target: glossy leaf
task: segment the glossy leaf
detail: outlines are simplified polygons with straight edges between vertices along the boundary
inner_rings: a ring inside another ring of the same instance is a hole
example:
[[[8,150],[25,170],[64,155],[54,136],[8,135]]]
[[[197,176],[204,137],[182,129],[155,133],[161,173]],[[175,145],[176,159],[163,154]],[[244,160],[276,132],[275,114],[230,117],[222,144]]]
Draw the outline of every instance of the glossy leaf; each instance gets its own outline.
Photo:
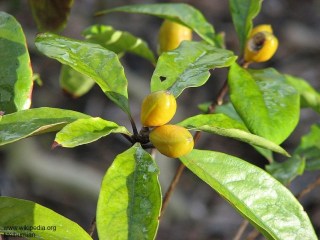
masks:
[[[291,133],[295,128],[298,122],[300,111],[299,94],[292,86],[288,84],[284,76],[273,69],[253,70],[248,71],[235,64],[230,69],[228,79],[230,90],[230,96],[232,103],[246,125],[250,132],[268,139],[278,144],[282,143]]]
[[[75,98],[80,97],[87,93],[94,85],[95,81],[91,79],[91,78],[76,71],[74,69],[67,65],[62,65],[62,67],[60,73],[60,78],[59,80],[61,88],[67,93],[71,95],[71,96]]]
[[[296,155],[295,155],[284,162],[278,163],[279,162],[274,162],[269,165],[266,166],[266,170],[274,177],[278,180],[285,185],[289,184],[292,181],[298,176],[303,174],[305,169],[306,161],[302,158]]]
[[[178,97],[185,88],[202,86],[210,77],[209,69],[220,68],[229,66],[234,62],[236,58],[231,51],[214,47],[205,43],[201,42],[183,41],[177,49],[162,54],[159,59],[151,80],[151,90],[152,92],[160,90],[168,90]]]
[[[4,234],[10,236],[23,237],[23,239],[39,239],[54,240],[58,239],[73,240],[75,239],[92,240],[88,233],[76,223],[53,211],[43,206],[33,202],[10,197],[6,197],[0,196],[0,234]]]
[[[127,80],[124,73],[124,70],[116,54],[108,50],[97,44],[90,43],[79,41],[48,33],[40,34],[36,37],[36,46],[40,52],[51,58],[53,58],[64,64],[68,65],[77,71],[93,79],[100,87],[105,94],[124,111],[129,114],[130,113],[128,101],[127,84]]]
[[[303,79],[296,77],[288,75],[285,75],[286,78],[289,84],[293,86],[300,94],[300,103],[301,107],[310,107],[316,111],[316,112],[320,113],[320,95],[308,82]]]
[[[158,218],[160,213],[161,203],[161,193],[158,178],[159,171],[157,165],[149,154],[137,143],[128,150],[118,155],[107,172],[103,179],[97,207],[97,228],[99,239],[142,239],[154,239],[156,234],[159,222]]]
[[[317,238],[308,216],[301,205],[288,189],[263,170],[247,162],[240,159],[223,153],[199,150],[194,150],[189,154],[179,159],[196,175],[208,184],[224,198],[268,239],[275,239],[279,240],[286,239],[303,239],[316,240]]]
[[[137,4],[119,7],[102,11],[96,14],[98,15],[105,14],[112,12],[122,12],[133,13],[146,14],[170,20],[184,25],[190,28],[195,32],[202,38],[207,42],[214,45],[214,41],[215,35],[213,27],[205,18],[200,11],[189,5],[184,3],[159,3],[157,4]]]
[[[309,133],[305,135],[301,138],[301,141],[298,147],[294,152],[294,154],[296,154],[306,159],[306,170],[312,170],[312,171],[320,169],[320,124],[316,124],[311,126],[311,129]]]
[[[10,113],[30,108],[33,83],[32,76],[32,72],[28,50],[26,44],[26,39],[20,24],[16,20],[14,17],[4,12],[0,12],[0,88],[0,111],[4,111],[6,113]]]
[[[52,32],[56,32],[61,31],[65,27],[74,1],[72,0],[66,0],[62,1],[58,0],[40,0],[42,1],[34,0],[28,0],[32,11],[33,17],[37,25],[39,31],[42,32],[48,31]]]
[[[223,114],[207,114],[203,115],[198,115],[189,118],[177,124],[191,130],[195,130],[202,131],[219,135],[236,139],[247,143],[274,151],[288,156],[288,153],[284,149],[272,142],[268,140],[258,136],[250,133],[243,124]]]
[[[82,34],[85,36],[86,40],[93,43],[97,43],[109,50],[121,55],[127,52],[133,53],[150,61],[155,64],[156,61],[153,53],[146,42],[140,38],[137,37],[128,32],[116,30],[112,27],[107,25],[94,25],[84,30]]]
[[[112,133],[122,133],[130,136],[130,133],[125,127],[117,125],[116,123],[102,119],[98,117],[91,117],[93,118],[79,119],[69,124],[62,128],[62,130],[57,133],[55,140],[57,144],[63,147],[74,147],[85,144],[95,141]]]
[[[253,19],[257,16],[260,11],[262,3],[263,0],[229,0],[229,2],[230,10],[234,26],[239,38],[241,52],[243,52],[247,37],[248,37],[252,29],[253,25]]]
[[[37,135],[49,132],[58,131],[67,124],[72,122],[78,119],[85,118],[89,118],[89,116],[78,112],[68,110],[49,108],[43,107],[45,108],[35,108],[27,110],[20,111],[15,113],[9,114],[3,116],[0,122],[0,146],[3,145],[14,142],[33,135]]]

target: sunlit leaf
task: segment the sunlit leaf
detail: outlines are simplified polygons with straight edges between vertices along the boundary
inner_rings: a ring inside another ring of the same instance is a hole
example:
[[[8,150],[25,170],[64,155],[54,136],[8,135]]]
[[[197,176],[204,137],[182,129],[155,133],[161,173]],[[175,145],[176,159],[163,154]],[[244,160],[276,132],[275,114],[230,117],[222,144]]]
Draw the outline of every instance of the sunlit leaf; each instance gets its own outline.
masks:
[[[47,33],[39,34],[36,38],[36,46],[42,53],[51,58],[53,58],[64,64],[68,65],[77,71],[93,79],[100,87],[104,93],[126,113],[130,114],[128,101],[127,80],[125,76],[123,67],[120,62],[117,56],[114,52],[108,50],[97,44],[90,43],[67,38],[53,34]]]
[[[220,68],[229,66],[234,62],[236,58],[231,51],[214,47],[203,42],[183,41],[178,48],[172,51],[166,52],[161,55],[158,61],[151,80],[151,91],[168,90],[178,97],[185,88],[202,86],[210,77],[209,69]]]
[[[37,135],[49,132],[58,131],[67,124],[72,122],[78,119],[85,118],[89,118],[90,116],[77,112],[73,111],[53,108],[47,108],[36,108],[20,111],[15,113],[9,114],[3,116],[0,122],[0,146],[3,145],[14,142],[19,140],[33,135]]]
[[[10,236],[22,237],[24,239],[36,239],[55,240],[59,239],[72,240],[77,239],[88,240],[92,240],[88,233],[76,223],[70,220],[48,208],[33,202],[25,200],[9,197],[0,196],[0,234],[4,234]]]
[[[136,144],[128,150],[118,155],[107,172],[103,179],[97,207],[97,228],[99,239],[129,239],[139,239],[144,240],[154,239],[158,228],[161,203],[161,193],[158,178],[158,168],[152,157],[138,144]]]
[[[243,160],[223,153],[199,150],[194,150],[189,154],[179,159],[195,174],[208,184],[224,198],[253,225],[268,239],[272,240],[299,239],[318,240],[308,216],[301,205],[288,189],[263,170]]]
[[[4,12],[0,12],[0,86],[0,110],[9,113],[30,108],[31,102],[31,97],[33,84],[32,73],[29,54],[26,45],[26,39],[20,24],[16,20],[14,17]]]

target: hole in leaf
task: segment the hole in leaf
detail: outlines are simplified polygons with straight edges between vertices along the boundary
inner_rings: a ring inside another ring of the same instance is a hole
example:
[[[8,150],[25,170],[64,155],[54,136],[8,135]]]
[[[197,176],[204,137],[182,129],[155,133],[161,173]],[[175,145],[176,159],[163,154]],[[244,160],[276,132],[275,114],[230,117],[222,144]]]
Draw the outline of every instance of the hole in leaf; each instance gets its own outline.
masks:
[[[161,82],[167,79],[166,78],[165,76],[164,76],[160,76],[160,78]]]

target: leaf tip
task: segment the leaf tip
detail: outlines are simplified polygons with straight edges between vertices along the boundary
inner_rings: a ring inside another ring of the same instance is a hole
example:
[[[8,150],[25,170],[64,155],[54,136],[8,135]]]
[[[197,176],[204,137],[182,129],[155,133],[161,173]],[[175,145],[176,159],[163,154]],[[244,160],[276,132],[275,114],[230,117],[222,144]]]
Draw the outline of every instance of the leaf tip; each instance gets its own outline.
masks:
[[[51,147],[51,150],[55,149],[57,147],[62,147],[62,145],[55,141],[54,141]]]

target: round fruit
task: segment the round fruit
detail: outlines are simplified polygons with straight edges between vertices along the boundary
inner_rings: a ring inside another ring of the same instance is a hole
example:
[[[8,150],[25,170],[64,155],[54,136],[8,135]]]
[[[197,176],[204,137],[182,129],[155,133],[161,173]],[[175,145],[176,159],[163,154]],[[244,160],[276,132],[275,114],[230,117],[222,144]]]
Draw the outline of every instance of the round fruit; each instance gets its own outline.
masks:
[[[174,125],[162,125],[164,126],[157,127],[150,132],[149,138],[151,142],[158,150],[162,154],[172,158],[178,158],[189,153],[193,149],[194,145],[194,141],[192,136],[190,132],[185,128],[180,126]]]
[[[170,92],[166,91],[157,91],[147,95],[143,101],[141,111],[140,119],[143,126],[150,127],[161,126],[167,123],[172,119],[175,114],[177,106],[176,100],[174,96]]]
[[[159,51],[160,55],[163,52],[172,50],[178,47],[183,40],[192,40],[192,30],[189,28],[183,25],[168,20],[164,20],[160,28],[159,35]]]
[[[246,62],[264,62],[270,59],[275,53],[278,47],[278,40],[272,33],[264,31],[260,32],[256,32],[253,36],[249,38],[246,44],[244,55],[244,58]]]

